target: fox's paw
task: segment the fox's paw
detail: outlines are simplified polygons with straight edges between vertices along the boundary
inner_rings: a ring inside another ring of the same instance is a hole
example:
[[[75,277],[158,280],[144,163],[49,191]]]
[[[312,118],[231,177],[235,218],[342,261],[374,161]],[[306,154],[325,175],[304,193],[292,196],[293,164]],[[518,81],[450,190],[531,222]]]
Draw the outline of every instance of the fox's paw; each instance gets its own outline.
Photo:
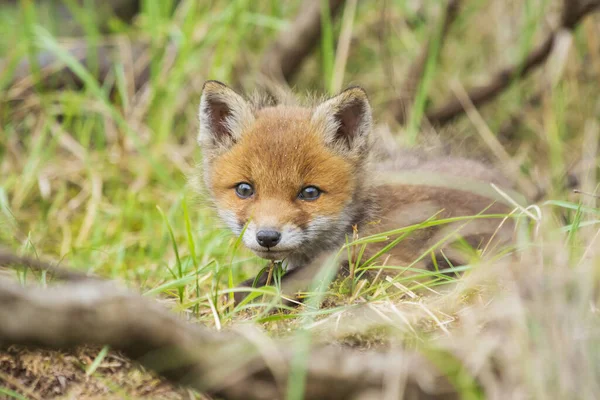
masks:
[[[267,278],[268,274],[264,271],[256,277],[251,278],[244,281],[237,285],[236,288],[247,288],[260,287],[266,285]],[[250,291],[240,291],[234,293],[234,302],[235,306],[242,302],[250,293]]]

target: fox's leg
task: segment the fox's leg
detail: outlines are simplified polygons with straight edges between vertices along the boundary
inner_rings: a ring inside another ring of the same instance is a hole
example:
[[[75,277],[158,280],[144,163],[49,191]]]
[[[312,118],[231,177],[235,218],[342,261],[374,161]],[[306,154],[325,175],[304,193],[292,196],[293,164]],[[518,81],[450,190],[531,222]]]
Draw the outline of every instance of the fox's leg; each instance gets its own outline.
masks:
[[[264,286],[267,280],[268,274],[266,270],[264,270],[255,277],[246,280],[237,285],[236,288],[248,288]],[[249,292],[235,292],[234,297],[235,305],[239,304],[240,302],[248,296]],[[256,280],[256,284],[254,287],[253,285]]]
[[[235,287],[239,288],[246,288],[261,287],[266,285],[268,277],[268,269],[263,269],[257,276],[246,280],[242,282]],[[283,288],[286,281],[292,279],[292,277],[302,270],[302,267],[298,267],[286,272],[281,278],[281,283]],[[239,303],[249,295],[249,292],[235,292],[234,297],[235,305],[239,304]],[[273,283],[272,279],[271,286]],[[284,293],[288,293],[287,291]]]
[[[310,287],[312,282],[319,272],[326,264],[330,256],[336,253],[329,253],[327,252],[322,255],[317,257],[306,265],[301,266],[299,265],[292,269],[285,272],[281,279],[281,291],[286,297],[295,299],[302,302],[302,300],[295,295],[299,292],[306,290]],[[256,281],[255,287],[265,286],[268,275],[268,270],[263,270],[260,275],[242,282],[236,287],[253,287],[253,283]],[[345,270],[347,274],[347,269],[348,262],[344,259],[337,261],[337,271],[338,275],[344,275]],[[235,304],[237,305],[250,293],[246,292],[237,292],[234,294]],[[293,305],[298,303],[286,302],[286,305]]]

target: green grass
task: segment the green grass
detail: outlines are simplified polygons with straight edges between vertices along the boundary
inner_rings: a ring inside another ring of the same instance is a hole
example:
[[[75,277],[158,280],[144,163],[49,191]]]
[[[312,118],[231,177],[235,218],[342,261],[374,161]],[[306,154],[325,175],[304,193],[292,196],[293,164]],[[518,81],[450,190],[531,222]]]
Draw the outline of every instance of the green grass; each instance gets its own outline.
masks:
[[[551,322],[563,317],[587,330],[598,326],[589,304],[597,306],[598,260],[598,201],[565,190],[566,171],[581,158],[585,127],[598,130],[599,50],[592,47],[598,24],[578,31],[560,79],[552,83],[542,71],[515,85],[480,113],[515,162],[521,190],[542,187],[546,194],[539,203],[542,218],[522,218],[524,232],[516,246],[520,255],[511,263],[503,256],[486,265],[473,264],[435,271],[416,270],[413,265],[386,265],[387,269],[413,273],[367,283],[364,273],[381,268],[381,259],[363,257],[364,246],[391,237],[399,244],[418,229],[459,220],[435,220],[370,237],[350,238],[339,254],[350,254],[355,262],[354,280],[329,284],[334,277],[326,275],[307,294],[307,305],[274,313],[280,294],[277,288],[255,288],[247,301],[235,307],[231,304],[236,285],[266,266],[220,225],[206,198],[194,191],[189,180],[201,158],[195,141],[198,103],[203,80],[220,79],[253,91],[263,49],[289,24],[302,2],[214,1],[142,1],[142,12],[131,26],[94,13],[91,1],[64,1],[75,17],[69,28],[57,22],[49,5],[23,0],[17,5],[0,9],[0,56],[7,67],[0,72],[0,88],[7,89],[20,59],[32,61],[29,87],[23,93],[5,89],[0,112],[0,242],[30,256],[49,256],[86,271],[121,282],[144,295],[167,302],[170,307],[203,325],[227,327],[243,322],[258,323],[272,336],[293,336],[297,352],[287,398],[303,398],[306,347],[325,336],[339,341],[358,334],[360,346],[370,347],[385,341],[419,350],[445,366],[443,370],[468,398],[485,398],[473,377],[460,363],[472,356],[460,358],[479,323],[506,320],[495,307],[487,308],[477,300],[495,296],[517,310],[506,325],[509,354],[494,351],[481,365],[517,363],[519,370],[546,368],[544,378],[526,375],[514,385],[540,399],[552,394],[552,366],[573,356],[552,348],[564,342],[585,350],[600,345],[600,338],[591,334],[583,344],[564,331],[551,335]],[[323,11],[323,38],[294,81],[296,92],[330,93],[334,88],[336,66],[345,64],[344,84],[359,84],[367,88],[377,121],[388,122],[404,143],[449,142],[457,152],[496,161],[468,117],[433,135],[420,121],[426,109],[451,95],[450,82],[458,78],[467,88],[499,68],[521,59],[543,36],[550,0],[467,0],[442,47],[437,31],[444,2],[426,2],[417,10],[411,1],[389,1],[383,14],[380,2],[359,1],[355,12],[350,50],[346,63],[338,63],[336,45],[343,25]],[[406,128],[396,125],[388,102],[398,96],[405,72],[431,34],[431,52]],[[67,52],[68,46],[85,43],[91,46],[118,38],[122,44],[141,40],[148,46],[132,61],[125,46],[103,82],[97,80],[100,61],[92,51],[88,67]],[[36,61],[38,52],[50,52],[84,84],[55,89],[53,76],[45,78]],[[525,280],[511,283],[516,286],[550,285],[560,304],[538,287],[531,298],[511,297],[498,290],[506,262]],[[366,304],[390,321],[325,332],[336,318],[347,318]],[[108,349],[93,353],[86,370],[92,379],[109,380],[109,370],[102,367]],[[148,68],[148,84],[137,88],[131,78],[140,78],[131,61]],[[47,284],[44,273],[20,272],[21,282]],[[143,397],[124,379],[113,390],[135,398]],[[581,364],[590,366],[586,376],[599,377],[591,352]],[[569,399],[569,383],[555,382],[555,393]],[[25,395],[2,383],[0,393],[19,399]],[[592,382],[570,376],[571,381],[588,384],[581,393],[597,393]],[[519,115],[519,123],[500,136],[511,117]],[[543,88],[540,102],[530,104],[529,99]],[[426,296],[422,293],[447,290],[450,294]],[[457,340],[452,346],[438,338],[448,336]],[[71,28],[81,33],[67,39]],[[583,180],[586,171],[573,170]],[[457,272],[465,272],[466,280],[458,279]],[[544,300],[549,309],[540,311]]]

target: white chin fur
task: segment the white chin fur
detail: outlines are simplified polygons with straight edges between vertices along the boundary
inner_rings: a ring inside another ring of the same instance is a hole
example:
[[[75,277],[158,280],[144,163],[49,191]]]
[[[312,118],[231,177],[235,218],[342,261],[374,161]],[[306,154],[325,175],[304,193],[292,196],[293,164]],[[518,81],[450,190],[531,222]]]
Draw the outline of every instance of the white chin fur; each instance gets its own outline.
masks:
[[[290,253],[290,252],[271,251],[263,250],[253,250],[255,249],[251,250],[258,256],[264,259],[275,261],[281,261],[285,259]]]
[[[303,242],[303,234],[302,230],[294,226],[287,224],[280,228],[281,238],[280,242],[276,245],[267,249],[267,248],[260,245],[257,241],[256,236],[259,229],[256,223],[251,222],[244,233],[243,242],[245,246],[262,257],[271,259],[273,259],[262,255],[269,253],[289,253],[298,249]],[[261,227],[261,229],[274,229],[269,227]]]

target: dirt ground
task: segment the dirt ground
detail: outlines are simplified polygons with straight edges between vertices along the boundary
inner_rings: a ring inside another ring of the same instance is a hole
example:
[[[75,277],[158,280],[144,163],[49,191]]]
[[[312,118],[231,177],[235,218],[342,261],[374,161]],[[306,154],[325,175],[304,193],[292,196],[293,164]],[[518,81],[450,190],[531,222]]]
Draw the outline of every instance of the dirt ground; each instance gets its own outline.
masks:
[[[135,365],[116,352],[109,352],[91,375],[86,374],[87,367],[91,365],[101,349],[87,348],[79,348],[69,352],[45,351],[33,351],[11,346],[7,351],[0,352],[0,380],[5,388],[28,395],[25,398],[6,394],[0,394],[0,399],[22,398],[37,399],[116,399],[130,398],[157,399],[206,399],[187,389],[178,388]]]

